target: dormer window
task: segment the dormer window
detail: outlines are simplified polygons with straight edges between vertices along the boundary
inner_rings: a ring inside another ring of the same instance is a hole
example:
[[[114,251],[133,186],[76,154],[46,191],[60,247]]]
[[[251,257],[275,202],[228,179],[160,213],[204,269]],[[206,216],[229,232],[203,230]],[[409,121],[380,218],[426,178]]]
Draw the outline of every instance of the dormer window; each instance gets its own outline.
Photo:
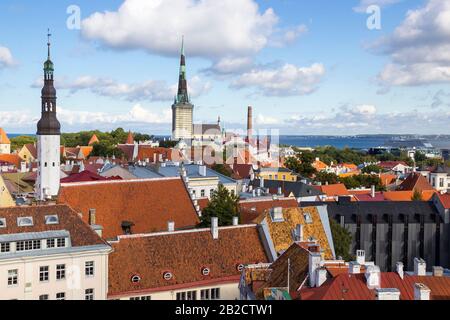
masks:
[[[173,278],[173,274],[170,272],[165,272],[163,275],[164,279],[167,281],[172,280]]]
[[[4,218],[0,218],[0,228],[6,228],[6,219]]]
[[[59,219],[57,215],[48,215],[46,216],[45,217],[45,223],[48,225],[52,225],[57,224],[59,223]]]
[[[237,271],[242,272],[244,269],[244,265],[243,264],[239,264],[238,266],[237,264]]]
[[[312,224],[313,222],[312,218],[310,213],[304,213],[304,218],[306,223],[308,224]]]
[[[132,275],[131,282],[134,283],[138,283],[142,280],[141,279],[139,275],[134,275],[133,277]]]
[[[20,227],[24,227],[33,226],[33,218],[31,217],[21,217],[17,218],[17,225]]]

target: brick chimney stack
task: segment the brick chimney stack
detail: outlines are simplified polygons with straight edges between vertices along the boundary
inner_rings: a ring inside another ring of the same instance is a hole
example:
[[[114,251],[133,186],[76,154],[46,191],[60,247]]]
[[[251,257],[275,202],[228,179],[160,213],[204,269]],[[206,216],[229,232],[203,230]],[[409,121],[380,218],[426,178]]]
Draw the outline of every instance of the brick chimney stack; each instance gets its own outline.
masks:
[[[253,111],[251,106],[248,107],[248,112],[247,129],[247,137],[249,141],[253,136]]]

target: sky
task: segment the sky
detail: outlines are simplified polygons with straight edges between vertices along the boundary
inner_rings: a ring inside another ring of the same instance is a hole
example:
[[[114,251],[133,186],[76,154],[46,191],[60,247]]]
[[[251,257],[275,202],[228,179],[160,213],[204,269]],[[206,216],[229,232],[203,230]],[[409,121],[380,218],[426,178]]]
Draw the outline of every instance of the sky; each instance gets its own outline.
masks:
[[[219,115],[226,129],[245,128],[247,106],[253,106],[256,125],[258,129],[279,129],[282,135],[304,135],[405,134],[450,134],[450,0],[158,0],[40,0],[1,0],[0,5],[0,126],[10,133],[34,133],[40,114],[40,90],[42,86],[43,66],[47,53],[47,28],[51,29],[52,59],[55,65],[55,84],[58,94],[58,115],[64,132],[96,129],[109,130],[119,127],[129,130],[158,135],[169,135],[171,126],[171,107],[177,86],[181,39],[184,34],[189,92],[194,106],[194,123],[215,123]]]

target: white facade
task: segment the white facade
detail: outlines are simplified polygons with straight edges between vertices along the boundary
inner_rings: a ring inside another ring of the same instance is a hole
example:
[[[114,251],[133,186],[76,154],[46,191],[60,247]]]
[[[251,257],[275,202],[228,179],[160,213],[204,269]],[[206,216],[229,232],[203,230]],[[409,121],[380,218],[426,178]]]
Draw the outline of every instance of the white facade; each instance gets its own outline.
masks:
[[[145,294],[145,293],[136,294],[118,297],[110,297],[110,299],[131,300],[186,300],[189,296],[193,300],[237,300],[240,298],[239,283],[239,279],[231,283],[222,283],[214,285],[204,286],[199,286],[187,287],[182,289],[154,292]]]
[[[10,144],[0,144],[0,154],[10,154]]]
[[[44,200],[50,197],[56,196],[58,194],[60,185],[60,135],[39,135],[37,138],[38,166],[38,173],[36,185],[36,193],[39,200]]]
[[[108,281],[108,254],[111,249],[105,249],[103,245],[101,250],[75,251],[70,250],[66,253],[42,255],[30,255],[13,258],[9,258],[1,259],[0,253],[0,300],[37,300],[42,299],[55,300],[64,297],[64,300],[85,300],[91,297],[94,300],[105,300],[107,297]],[[57,265],[64,266],[65,278],[57,280]],[[93,275],[86,275],[86,263],[93,266]],[[48,280],[45,280],[44,273],[41,268],[48,268]],[[12,279],[15,275],[16,280]]]
[[[433,188],[440,192],[447,192],[447,190],[450,190],[450,178],[447,173],[433,173],[433,172],[429,174],[430,183]]]

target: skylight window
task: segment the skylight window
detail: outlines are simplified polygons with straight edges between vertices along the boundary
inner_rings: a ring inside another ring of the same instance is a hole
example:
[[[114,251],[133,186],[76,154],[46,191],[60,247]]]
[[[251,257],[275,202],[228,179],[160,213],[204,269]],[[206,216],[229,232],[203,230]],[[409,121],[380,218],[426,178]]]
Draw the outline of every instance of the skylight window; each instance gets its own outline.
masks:
[[[6,228],[6,219],[4,218],[0,218],[0,228]]]
[[[57,224],[59,223],[59,219],[57,215],[49,215],[45,216],[45,223],[48,225]]]
[[[133,277],[132,275],[131,282],[134,283],[139,283],[141,280],[140,276],[136,275],[134,275]]]
[[[310,213],[304,213],[304,218],[306,223],[308,224],[312,224],[313,222],[312,218]]]
[[[35,225],[33,223],[33,218],[31,217],[21,217],[17,218],[17,225],[20,227],[24,227],[31,226]]]
[[[210,273],[210,269],[208,268],[203,268],[202,271],[202,275],[204,276],[208,276]]]
[[[170,272],[165,272],[163,276],[166,281],[172,280],[173,276],[174,275]]]

